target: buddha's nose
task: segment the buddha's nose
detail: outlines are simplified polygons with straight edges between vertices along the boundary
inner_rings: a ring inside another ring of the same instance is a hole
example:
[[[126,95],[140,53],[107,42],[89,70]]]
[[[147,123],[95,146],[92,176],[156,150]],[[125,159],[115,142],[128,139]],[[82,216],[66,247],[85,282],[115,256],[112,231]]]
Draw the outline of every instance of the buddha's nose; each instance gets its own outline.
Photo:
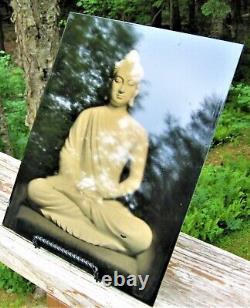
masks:
[[[125,89],[124,84],[122,84],[119,89],[119,93],[121,94],[125,92]]]

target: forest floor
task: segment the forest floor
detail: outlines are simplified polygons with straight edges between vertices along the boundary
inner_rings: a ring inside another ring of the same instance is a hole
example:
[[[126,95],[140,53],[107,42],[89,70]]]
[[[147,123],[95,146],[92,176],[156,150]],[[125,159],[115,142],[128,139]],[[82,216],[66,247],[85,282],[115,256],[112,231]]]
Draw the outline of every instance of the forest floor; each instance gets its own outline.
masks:
[[[243,226],[242,230],[232,232],[220,238],[215,242],[212,244],[214,245],[221,248],[250,261],[250,236],[249,238],[250,230],[250,221],[246,221]]]
[[[10,293],[0,289],[0,308],[29,308],[34,307],[39,308],[43,308],[47,307],[46,301],[46,297],[38,298],[40,299],[35,299],[33,295],[32,294],[26,295],[22,294]]]
[[[247,158],[245,159],[250,159],[250,129],[247,129],[239,136],[232,141],[233,142],[222,144],[212,148],[209,153],[207,158],[206,163],[208,163],[216,165],[221,165],[228,156],[232,156],[232,159],[236,158],[240,156]]]
[[[217,165],[222,165],[226,158],[230,156],[231,160],[238,158],[240,156],[249,160],[250,160],[250,129],[247,129],[239,136],[231,142],[226,144],[218,145],[210,150],[207,158],[206,163]],[[246,221],[243,225],[242,229],[237,231],[231,232],[220,237],[219,239],[212,243],[214,245],[232,253],[248,260],[250,260],[250,236],[249,238],[250,230],[250,221]]]

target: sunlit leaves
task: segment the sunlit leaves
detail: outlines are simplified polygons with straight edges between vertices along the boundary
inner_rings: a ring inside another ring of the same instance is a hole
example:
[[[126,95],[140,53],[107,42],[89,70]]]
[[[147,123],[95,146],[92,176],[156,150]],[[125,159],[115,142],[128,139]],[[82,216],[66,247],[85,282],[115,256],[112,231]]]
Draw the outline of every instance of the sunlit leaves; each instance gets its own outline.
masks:
[[[230,5],[225,1],[223,0],[208,0],[207,2],[203,4],[201,8],[202,12],[205,16],[211,16],[215,18],[220,18],[222,19],[226,17],[231,11]]]

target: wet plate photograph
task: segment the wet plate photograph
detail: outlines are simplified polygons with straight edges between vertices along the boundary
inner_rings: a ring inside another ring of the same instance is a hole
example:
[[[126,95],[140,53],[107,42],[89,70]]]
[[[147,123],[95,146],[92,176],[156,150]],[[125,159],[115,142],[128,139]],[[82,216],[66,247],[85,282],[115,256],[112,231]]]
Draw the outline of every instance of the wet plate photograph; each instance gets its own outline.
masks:
[[[113,286],[150,305],[154,302],[172,253],[211,143],[218,118],[223,108],[242,49],[243,45],[204,37],[75,13],[70,13],[53,68],[42,98],[18,174],[4,221],[4,225],[32,242],[35,246],[44,248],[93,275],[97,282],[109,286]]]

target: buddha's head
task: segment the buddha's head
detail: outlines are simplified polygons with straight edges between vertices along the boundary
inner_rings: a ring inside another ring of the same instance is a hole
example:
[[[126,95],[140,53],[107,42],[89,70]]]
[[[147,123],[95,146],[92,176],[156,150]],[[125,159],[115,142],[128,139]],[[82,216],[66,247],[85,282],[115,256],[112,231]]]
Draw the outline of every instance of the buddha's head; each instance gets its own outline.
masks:
[[[114,77],[112,81],[111,98],[111,104],[116,107],[133,106],[134,99],[139,92],[139,83],[143,76],[143,69],[140,63],[139,55],[136,50],[132,50],[126,55],[124,59],[116,63],[114,71]]]

